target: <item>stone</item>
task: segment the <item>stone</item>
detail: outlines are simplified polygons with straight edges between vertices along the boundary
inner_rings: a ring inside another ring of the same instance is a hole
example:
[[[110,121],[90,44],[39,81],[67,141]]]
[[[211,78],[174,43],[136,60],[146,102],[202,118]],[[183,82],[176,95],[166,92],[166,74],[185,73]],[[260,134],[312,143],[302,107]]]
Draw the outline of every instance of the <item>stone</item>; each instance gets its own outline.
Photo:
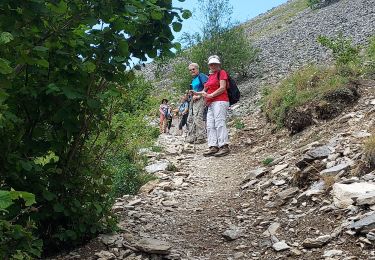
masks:
[[[165,255],[169,254],[172,246],[168,243],[164,241],[156,239],[150,238],[142,238],[136,242],[135,247],[136,248],[141,251],[147,253]]]
[[[242,191],[243,190],[248,188],[252,186],[258,182],[260,180],[254,179],[256,180],[252,180],[248,182],[241,186]]]
[[[331,154],[333,149],[331,147],[324,145],[325,146],[320,146],[308,151],[306,154],[306,155],[314,160],[320,160],[326,158]]]
[[[243,183],[245,183],[249,181],[250,180],[251,180],[262,177],[267,171],[267,169],[263,167],[259,168],[258,168],[254,170],[251,170],[246,176],[242,182]]]
[[[233,256],[234,259],[240,259],[246,256],[245,255],[243,252],[236,252]]]
[[[375,191],[374,191],[367,193],[363,194],[356,198],[355,199],[354,197],[355,203],[357,206],[366,205],[374,205],[375,203]]]
[[[152,192],[157,186],[159,182],[159,180],[153,180],[151,181],[150,181],[145,184],[140,188],[138,193],[141,194],[148,194]]]
[[[355,132],[351,135],[354,137],[359,138],[364,138],[369,137],[372,135],[365,130],[362,130],[360,131]]]
[[[237,226],[231,225],[227,230],[222,233],[222,235],[226,240],[231,241],[240,238],[242,235],[243,237],[243,230]]]
[[[285,184],[287,182],[283,179],[279,180],[272,180],[272,184],[274,184],[276,186],[280,186]]]
[[[334,166],[330,168],[324,170],[320,172],[320,175],[323,176],[334,176],[338,174],[339,172],[347,170],[350,166],[350,164],[346,163],[341,163],[341,164]]]
[[[284,242],[286,241],[279,241],[281,242],[274,243],[272,246],[274,250],[278,252],[283,251],[290,249],[290,247]]]
[[[292,187],[287,189],[286,189],[282,191],[277,194],[278,198],[280,198],[282,200],[286,200],[292,197],[296,194],[298,193],[299,189],[298,187]]]
[[[320,248],[329,242],[332,238],[330,235],[324,235],[319,237],[318,237],[314,239],[308,238],[303,241],[302,246],[305,248]]]
[[[280,223],[275,222],[273,223],[272,223],[262,235],[266,237],[273,236],[275,235],[277,231],[280,226]]]
[[[169,162],[159,162],[157,163],[156,163],[149,165],[145,167],[145,171],[151,174],[154,173],[161,171],[165,171],[168,168]]]
[[[134,206],[139,204],[143,201],[140,199],[135,199],[133,200],[128,202],[127,206]]]
[[[371,183],[361,182],[356,183],[346,184],[335,183],[333,186],[332,192],[334,201],[334,205],[339,208],[345,208],[354,203],[354,198],[357,198],[370,192],[375,192],[375,184]]]
[[[326,257],[331,258],[335,256],[339,256],[342,255],[343,251],[339,250],[327,250],[325,251],[324,252],[323,258],[324,257]]]
[[[370,231],[371,229],[375,228],[375,213],[373,212],[372,214],[364,217],[357,221],[353,223],[349,226],[350,229],[354,229],[356,231],[360,231],[366,233]]]
[[[103,260],[107,260],[116,259],[116,257],[113,253],[106,251],[103,250],[97,253],[95,253],[95,257],[96,255],[99,259]]]
[[[273,170],[270,172],[273,174],[275,174],[283,170],[289,166],[290,165],[286,163],[286,164],[279,165],[275,166]]]
[[[178,187],[179,186],[181,186],[182,185],[184,181],[184,177],[177,177],[173,179],[173,184]]]

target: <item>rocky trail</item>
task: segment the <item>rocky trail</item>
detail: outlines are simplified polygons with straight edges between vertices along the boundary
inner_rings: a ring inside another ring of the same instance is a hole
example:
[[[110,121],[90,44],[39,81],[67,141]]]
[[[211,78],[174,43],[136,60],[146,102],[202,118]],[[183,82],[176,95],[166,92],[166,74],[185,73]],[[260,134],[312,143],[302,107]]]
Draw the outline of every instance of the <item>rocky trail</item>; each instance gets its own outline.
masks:
[[[104,234],[93,240],[85,246],[56,259],[218,259],[375,259],[375,171],[368,172],[361,162],[363,141],[375,131],[375,83],[360,87],[361,99],[352,107],[347,109],[336,118],[326,122],[319,122],[301,133],[290,136],[286,130],[277,130],[257,111],[241,120],[246,124],[242,130],[231,126],[231,154],[223,158],[205,157],[201,155],[206,145],[185,145],[182,137],[171,135],[161,135],[157,145],[165,149],[159,153],[146,151],[151,164],[145,169],[159,178],[144,185],[138,195],[119,198],[113,208],[120,219],[120,231],[115,234]]]

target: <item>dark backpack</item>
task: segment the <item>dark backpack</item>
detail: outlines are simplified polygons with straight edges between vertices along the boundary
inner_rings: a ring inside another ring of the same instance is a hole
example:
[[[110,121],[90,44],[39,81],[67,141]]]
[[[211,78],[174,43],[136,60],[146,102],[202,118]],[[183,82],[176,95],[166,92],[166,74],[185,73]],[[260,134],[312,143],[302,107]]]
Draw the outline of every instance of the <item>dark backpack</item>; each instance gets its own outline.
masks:
[[[229,98],[229,102],[231,106],[232,105],[236,103],[240,100],[240,97],[241,95],[236,82],[228,73],[228,79],[229,87],[227,87],[227,93]],[[217,77],[220,82],[220,70]]]

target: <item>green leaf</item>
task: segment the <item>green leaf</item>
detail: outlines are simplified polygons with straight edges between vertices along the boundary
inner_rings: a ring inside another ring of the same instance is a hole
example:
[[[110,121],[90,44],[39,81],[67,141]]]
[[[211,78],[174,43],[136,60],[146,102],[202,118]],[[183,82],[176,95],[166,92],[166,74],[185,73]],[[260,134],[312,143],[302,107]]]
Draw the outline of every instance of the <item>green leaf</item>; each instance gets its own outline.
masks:
[[[91,73],[95,71],[96,67],[94,63],[90,61],[87,61],[83,63],[82,67],[83,71],[88,72],[86,73]]]
[[[64,211],[64,207],[61,203],[57,203],[53,205],[53,208],[55,212],[63,212]]]
[[[55,194],[50,192],[51,191],[45,190],[44,190],[42,194],[43,195],[43,199],[44,198],[48,201],[52,201],[55,197],[56,199],[56,195]]]
[[[68,7],[66,2],[65,1],[61,1],[57,4],[49,3],[47,5],[51,11],[52,11],[58,14],[63,14],[67,11]]]
[[[31,171],[33,167],[32,164],[28,161],[20,161],[21,166],[24,170],[29,171]]]
[[[129,54],[129,47],[127,41],[123,40],[121,41],[120,41],[118,45],[119,51],[121,55],[127,57]]]
[[[5,209],[12,205],[13,204],[11,196],[9,191],[0,190],[0,209]]]
[[[185,19],[189,19],[192,15],[192,13],[188,10],[184,10],[182,14],[182,17]]]
[[[15,191],[13,192],[17,192],[19,197],[23,199],[25,201],[25,205],[28,206],[30,206],[34,204],[35,202],[36,204],[35,196],[34,194],[27,192],[21,192]]]
[[[174,31],[176,32],[180,32],[182,28],[182,24],[177,22],[173,22],[172,25]]]
[[[60,93],[60,91],[61,91],[59,87],[58,87],[53,83],[49,84],[47,87],[46,94],[55,93]]]
[[[0,73],[3,74],[9,74],[13,72],[13,70],[9,65],[10,62],[8,60],[0,58]]]
[[[49,67],[49,62],[47,60],[43,59],[39,59],[34,62],[42,67],[47,68]]]
[[[2,32],[0,35],[0,45],[6,44],[7,43],[13,40],[14,39],[12,34],[8,32]]]
[[[74,89],[69,87],[63,87],[62,90],[65,96],[69,99],[74,99],[81,98],[82,96],[81,94]]]
[[[159,11],[155,10],[153,10],[152,12],[151,10],[151,15],[152,19],[157,20],[162,20],[163,18],[163,13]]]
[[[45,52],[49,50],[49,48],[42,46],[37,46],[33,48],[33,50],[41,52]]]

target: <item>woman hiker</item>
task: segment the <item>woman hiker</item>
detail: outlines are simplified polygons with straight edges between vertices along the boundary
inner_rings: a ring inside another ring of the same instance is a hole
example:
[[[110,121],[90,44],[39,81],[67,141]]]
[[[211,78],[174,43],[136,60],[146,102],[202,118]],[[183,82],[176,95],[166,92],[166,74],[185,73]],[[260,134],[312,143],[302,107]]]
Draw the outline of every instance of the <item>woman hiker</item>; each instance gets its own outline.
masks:
[[[227,155],[230,152],[228,144],[228,132],[226,122],[227,113],[229,106],[229,100],[227,92],[228,79],[228,75],[226,71],[221,69],[221,63],[219,58],[216,54],[208,58],[208,65],[210,70],[210,74],[208,80],[204,86],[204,90],[200,92],[195,92],[196,95],[204,96],[208,107],[207,116],[207,131],[208,145],[209,149],[202,154],[205,156],[214,156],[218,157]]]

